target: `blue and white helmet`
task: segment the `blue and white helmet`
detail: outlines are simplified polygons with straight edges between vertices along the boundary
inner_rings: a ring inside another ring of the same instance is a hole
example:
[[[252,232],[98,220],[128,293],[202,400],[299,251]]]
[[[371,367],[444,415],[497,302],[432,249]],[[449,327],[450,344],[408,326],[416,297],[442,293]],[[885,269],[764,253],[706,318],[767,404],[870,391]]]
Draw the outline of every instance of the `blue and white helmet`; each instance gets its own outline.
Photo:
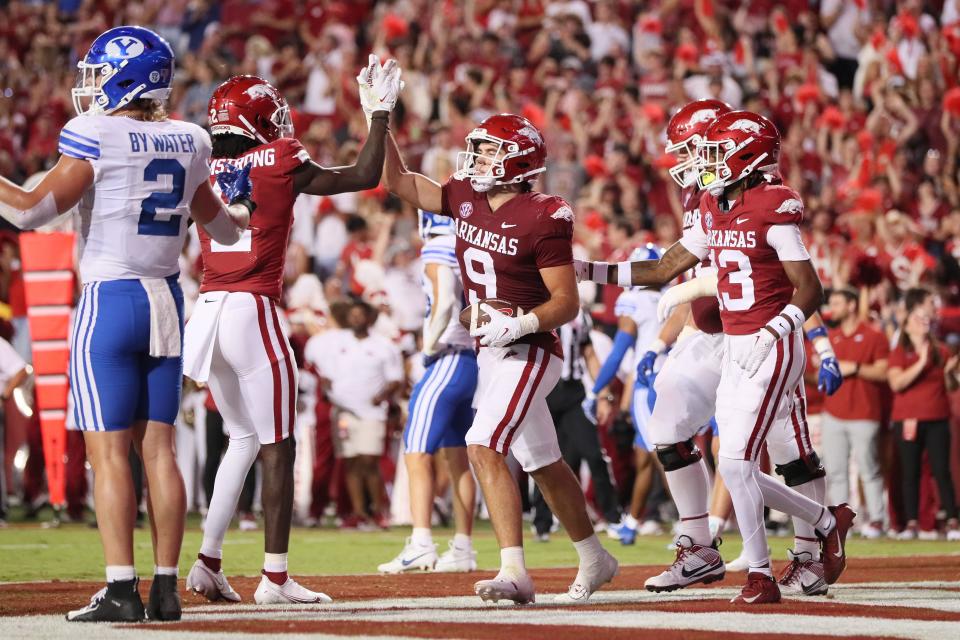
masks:
[[[174,73],[175,56],[171,47],[162,37],[150,30],[139,26],[121,26],[106,31],[94,41],[85,57],[77,64],[80,71],[77,85],[72,91],[74,107],[78,115],[108,114],[122,108],[136,99],[145,98],[163,102],[169,97]]]
[[[454,221],[452,218],[438,214],[428,212],[418,209],[418,226],[421,239],[426,240],[428,237],[442,235],[453,235],[455,231],[454,228]]]

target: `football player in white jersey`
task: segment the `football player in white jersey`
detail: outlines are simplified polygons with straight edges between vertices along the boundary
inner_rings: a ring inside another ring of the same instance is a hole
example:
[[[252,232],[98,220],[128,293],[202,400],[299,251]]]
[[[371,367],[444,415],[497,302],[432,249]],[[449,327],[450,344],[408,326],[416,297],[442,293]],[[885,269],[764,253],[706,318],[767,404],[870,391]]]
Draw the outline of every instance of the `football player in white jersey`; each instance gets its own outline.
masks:
[[[379,565],[378,570],[383,573],[399,573],[418,570],[434,570],[440,572],[468,572],[476,569],[476,552],[472,550],[471,535],[476,489],[467,458],[465,435],[473,421],[474,413],[472,405],[478,377],[474,341],[458,321],[464,296],[455,250],[454,221],[450,218],[420,210],[420,233],[425,242],[421,255],[424,289],[429,303],[424,325],[422,349],[426,371],[414,389],[410,402],[408,419],[404,434],[405,462],[409,477],[413,532],[400,554],[389,562]],[[447,551],[438,557],[430,529],[434,495],[433,457],[441,449],[448,465],[453,493],[453,505],[456,531]]]
[[[647,345],[655,339],[660,328],[656,313],[657,304],[661,296],[660,292],[652,289],[631,288],[623,291],[618,297],[615,304],[615,314],[618,319],[618,330],[614,338],[613,348],[601,367],[591,392],[583,402],[584,411],[591,420],[596,421],[596,397],[614,379],[628,350],[633,349],[634,361],[631,370],[635,368]],[[621,523],[614,531],[623,545],[633,544],[637,535],[638,525],[637,518],[641,516],[652,482],[655,469],[653,458],[654,442],[649,433],[647,427],[655,396],[647,385],[634,384],[630,392],[630,410],[635,432],[634,446],[636,458],[636,473],[629,512],[625,514]],[[661,252],[659,248],[651,244],[633,250],[629,260],[656,260],[660,258]]]
[[[234,244],[247,226],[254,205],[248,198],[252,188],[247,171],[231,171],[217,177],[230,206],[224,204],[209,182],[210,139],[206,132],[194,124],[167,119],[162,108],[171,91],[175,55],[166,41],[148,29],[124,25],[99,35],[79,65],[80,77],[72,96],[78,116],[67,123],[59,138],[59,163],[29,192],[0,177],[0,213],[21,230],[42,227],[79,204],[81,247],[79,268],[83,286],[71,339],[70,378],[75,417],[94,469],[97,519],[105,555],[107,584],[85,607],[66,614],[69,621],[140,621],[144,619],[177,620],[182,615],[177,586],[177,567],[184,529],[185,493],[174,450],[174,421],[179,408],[182,374],[183,295],[178,284],[178,260],[190,216],[223,244]],[[133,559],[134,493],[128,456],[131,443],[142,457],[148,482],[155,574],[146,611],[140,598]]]

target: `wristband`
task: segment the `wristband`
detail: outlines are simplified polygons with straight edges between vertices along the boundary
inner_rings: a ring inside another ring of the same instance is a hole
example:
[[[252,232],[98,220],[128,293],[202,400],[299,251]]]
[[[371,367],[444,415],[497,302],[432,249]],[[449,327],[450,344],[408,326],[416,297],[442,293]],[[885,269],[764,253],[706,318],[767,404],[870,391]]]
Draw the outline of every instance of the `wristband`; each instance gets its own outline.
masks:
[[[766,328],[772,330],[780,339],[791,333],[801,328],[806,319],[802,310],[792,304],[787,304],[781,312],[767,323]]]
[[[605,262],[590,262],[588,263],[591,267],[591,274],[588,280],[601,284],[608,284],[608,277],[609,263]]]
[[[633,286],[632,279],[632,262],[619,262],[617,265],[617,284],[621,287],[628,288]]]
[[[819,337],[827,337],[828,333],[825,327],[820,325],[813,328],[806,332],[806,336],[809,341],[813,342]]]
[[[657,338],[650,344],[647,350],[655,353],[659,355],[663,353],[666,349],[666,344],[661,339]]]
[[[257,207],[256,203],[251,200],[247,197],[241,197],[237,198],[230,202],[230,206],[239,205],[244,206],[248,211],[251,216],[253,214]]]
[[[531,312],[532,313],[525,314],[519,317],[519,321],[522,333],[522,335],[526,335],[539,332],[539,319],[537,315]]]

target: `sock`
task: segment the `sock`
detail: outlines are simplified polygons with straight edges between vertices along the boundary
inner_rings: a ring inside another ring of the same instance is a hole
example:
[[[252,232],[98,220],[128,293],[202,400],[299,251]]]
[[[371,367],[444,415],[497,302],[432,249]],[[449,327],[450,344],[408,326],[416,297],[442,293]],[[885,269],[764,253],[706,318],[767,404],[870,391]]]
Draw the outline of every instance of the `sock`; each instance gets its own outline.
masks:
[[[222,558],[218,557],[211,557],[201,552],[198,555],[198,559],[200,559],[206,567],[215,573],[221,571],[222,565]]]
[[[812,500],[768,475],[758,471],[756,475],[756,480],[762,493],[764,504],[770,508],[804,520],[820,529],[819,521],[824,511],[829,511],[822,505]],[[830,516],[830,527],[832,527],[832,516]],[[739,520],[739,511],[737,515]]]
[[[795,536],[795,542],[794,551],[798,553],[803,552],[810,552],[814,561],[820,559],[820,545],[816,533],[814,525],[800,518],[794,517],[793,520]],[[824,476],[794,487],[797,492],[822,505],[826,490],[826,480]]]
[[[711,539],[716,538],[723,530],[726,523],[726,519],[719,516],[709,515],[708,520],[708,524],[711,536]]]
[[[712,541],[707,519],[709,495],[709,484],[706,464],[702,459],[695,463],[679,469],[665,473],[670,492],[676,505],[680,519],[678,534],[689,536],[695,544],[709,546]]]
[[[288,579],[287,566],[287,553],[277,554],[265,553],[264,558],[263,573],[268,579],[276,584],[281,585],[285,583]]]
[[[414,527],[412,532],[411,539],[412,543],[418,546],[430,546],[433,544],[431,530],[428,528],[422,528]]]
[[[498,575],[506,574],[513,576],[520,576],[526,573],[523,548],[522,546],[502,548],[500,552],[501,558],[501,567]]]
[[[604,554],[604,550],[596,534],[593,534],[589,537],[577,542],[572,542],[578,555],[580,567],[591,565],[598,561]]]
[[[106,565],[106,579],[108,583],[133,580],[136,576],[136,572],[134,566],[130,565]]]
[[[212,558],[222,558],[222,543],[236,510],[240,494],[246,477],[258,454],[259,444],[254,436],[231,438],[216,475],[213,494],[209,499],[208,513],[204,525],[204,536],[200,553]]]
[[[472,541],[469,535],[460,533],[456,533],[453,540],[455,548],[462,550],[468,550],[472,549]]]
[[[825,507],[821,507],[821,511],[818,518],[815,520],[814,525],[817,531],[825,536],[833,529],[836,524],[836,521],[832,513]],[[914,520],[914,526],[916,526],[916,522]]]
[[[178,578],[178,567],[176,566],[168,567],[155,565],[154,570],[154,576],[167,575],[171,575]]]
[[[748,561],[751,571],[758,570],[766,564],[769,575],[769,555],[763,518],[764,496],[758,483],[758,477],[763,475],[754,461],[735,459],[720,456],[719,461],[719,471],[730,493],[739,528],[743,541],[743,557]]]
[[[772,577],[772,571],[769,562],[762,564],[755,565],[753,562],[751,562],[747,573],[761,573],[767,576]]]
[[[638,528],[639,524],[638,520],[631,515],[627,513],[623,518],[622,523],[632,530],[636,530]]]

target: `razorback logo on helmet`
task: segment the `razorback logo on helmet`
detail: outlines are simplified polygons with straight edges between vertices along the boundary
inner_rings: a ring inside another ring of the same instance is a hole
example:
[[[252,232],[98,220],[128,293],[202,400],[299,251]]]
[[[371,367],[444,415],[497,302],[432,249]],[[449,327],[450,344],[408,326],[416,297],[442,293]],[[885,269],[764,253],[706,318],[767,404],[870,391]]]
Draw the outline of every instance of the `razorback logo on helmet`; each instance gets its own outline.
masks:
[[[573,223],[575,219],[575,214],[570,206],[565,205],[558,208],[552,215],[551,213],[551,218],[561,220],[565,220]]]
[[[710,122],[716,119],[717,115],[717,109],[701,109],[696,111],[690,115],[689,122],[692,124],[697,123]]]
[[[256,85],[253,85],[244,92],[252,98],[263,97],[267,97],[276,100],[280,99],[275,89],[271,86],[267,84],[260,84]]]
[[[738,119],[728,126],[728,130],[735,130],[744,131],[750,133],[761,133],[761,125],[753,120],[745,119]]]
[[[795,198],[791,198],[783,201],[779,207],[774,211],[777,213],[787,213],[791,214],[795,213],[799,213],[803,211],[803,205],[801,201]]]
[[[525,126],[518,130],[518,134],[526,137],[538,144],[544,143],[540,134],[535,128],[529,126]]]

